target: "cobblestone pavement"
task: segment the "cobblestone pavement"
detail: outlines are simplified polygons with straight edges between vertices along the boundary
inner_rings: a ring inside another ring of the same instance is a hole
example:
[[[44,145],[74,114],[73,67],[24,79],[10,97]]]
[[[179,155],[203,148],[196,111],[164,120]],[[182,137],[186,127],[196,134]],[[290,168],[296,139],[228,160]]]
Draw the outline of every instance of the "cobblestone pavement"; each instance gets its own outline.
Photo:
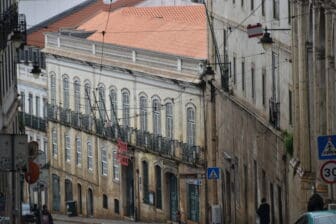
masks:
[[[81,223],[90,224],[125,224],[129,223],[144,224],[150,224],[148,223],[140,222],[135,222],[131,220],[118,220],[102,219],[90,218],[82,217],[76,216],[78,217],[69,217],[65,215],[53,214],[54,224],[77,224]],[[160,224],[158,223],[150,223],[151,224]]]

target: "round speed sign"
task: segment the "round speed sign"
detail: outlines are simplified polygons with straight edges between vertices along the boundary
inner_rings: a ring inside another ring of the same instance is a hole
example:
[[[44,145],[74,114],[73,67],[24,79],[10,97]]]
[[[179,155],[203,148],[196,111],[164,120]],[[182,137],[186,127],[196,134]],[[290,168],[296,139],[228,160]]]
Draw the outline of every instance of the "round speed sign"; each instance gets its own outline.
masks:
[[[325,163],[321,166],[321,168],[320,173],[323,180],[327,183],[331,184],[336,183],[336,161],[329,161]]]

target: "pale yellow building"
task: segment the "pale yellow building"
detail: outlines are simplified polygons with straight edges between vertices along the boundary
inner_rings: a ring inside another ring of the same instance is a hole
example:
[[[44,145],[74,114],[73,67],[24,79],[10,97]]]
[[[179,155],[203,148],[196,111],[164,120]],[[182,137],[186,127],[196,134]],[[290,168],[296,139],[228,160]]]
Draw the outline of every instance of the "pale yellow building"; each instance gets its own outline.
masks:
[[[102,12],[76,29],[64,29],[57,33],[46,33],[45,38],[46,69],[48,75],[49,101],[48,116],[49,154],[50,170],[49,207],[52,212],[66,214],[66,201],[76,201],[78,214],[83,216],[128,218],[146,221],[177,221],[177,211],[181,211],[182,220],[192,223],[206,223],[206,185],[204,177],[206,164],[205,117],[206,99],[203,78],[207,55],[207,35],[205,9],[202,5],[188,6],[125,8],[112,13]],[[118,139],[127,144],[127,152],[119,154]]]

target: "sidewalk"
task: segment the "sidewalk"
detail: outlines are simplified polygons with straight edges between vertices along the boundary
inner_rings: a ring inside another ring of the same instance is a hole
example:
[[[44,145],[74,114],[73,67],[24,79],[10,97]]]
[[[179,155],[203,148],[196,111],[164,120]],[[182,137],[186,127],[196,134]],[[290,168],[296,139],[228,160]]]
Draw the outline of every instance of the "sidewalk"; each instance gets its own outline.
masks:
[[[53,219],[55,223],[78,223],[97,224],[123,224],[132,223],[143,224],[147,224],[149,223],[139,222],[135,222],[131,220],[119,220],[103,219],[91,218],[83,217],[79,216],[71,217],[64,215],[56,214],[52,214]]]

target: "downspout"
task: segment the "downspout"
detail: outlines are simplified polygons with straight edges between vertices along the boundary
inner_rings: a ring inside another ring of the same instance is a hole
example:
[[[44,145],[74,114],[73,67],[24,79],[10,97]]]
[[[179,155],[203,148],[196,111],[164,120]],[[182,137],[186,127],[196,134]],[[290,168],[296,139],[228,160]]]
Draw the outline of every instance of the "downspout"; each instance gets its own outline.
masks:
[[[204,136],[205,142],[204,146],[205,150],[205,156],[204,154],[205,159],[204,168],[206,174],[206,169],[208,166],[207,162],[208,160],[208,141],[207,128],[206,123],[207,125],[207,106],[205,98],[206,84],[202,76],[201,78],[202,97],[203,102],[204,124]],[[206,178],[205,180],[205,218],[206,224],[208,221],[208,182]]]

